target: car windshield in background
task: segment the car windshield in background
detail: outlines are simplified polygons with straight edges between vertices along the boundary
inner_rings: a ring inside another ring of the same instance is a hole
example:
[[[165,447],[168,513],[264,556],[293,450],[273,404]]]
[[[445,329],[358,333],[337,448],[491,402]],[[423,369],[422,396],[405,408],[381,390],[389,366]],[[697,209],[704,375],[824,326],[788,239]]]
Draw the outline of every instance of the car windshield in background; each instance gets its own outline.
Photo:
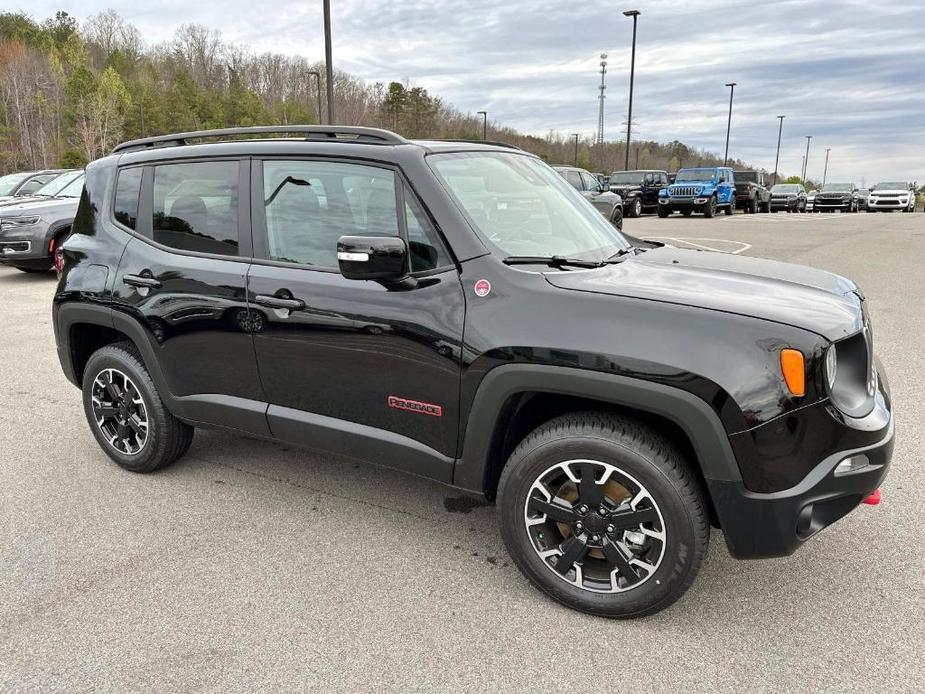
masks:
[[[715,174],[715,170],[710,168],[706,168],[702,169],[691,169],[678,172],[675,182],[698,181],[710,181],[714,179]]]
[[[830,183],[823,186],[822,191],[825,192],[851,192],[854,190],[854,186],[849,183]]]
[[[909,186],[908,183],[902,182],[882,182],[874,185],[871,189],[872,191],[879,190],[908,190]]]
[[[779,184],[772,187],[771,192],[779,194],[798,194],[801,190],[801,186],[797,184]]]
[[[66,186],[57,193],[56,197],[67,198],[76,198],[80,196],[83,187],[84,179],[84,173],[79,171],[79,176],[70,181]]]
[[[52,197],[57,196],[71,183],[77,178],[83,176],[83,171],[74,171],[65,173],[55,178],[44,185],[35,192],[35,196]]]
[[[23,181],[31,175],[30,173],[18,173],[14,174],[10,174],[0,177],[0,196],[8,196],[12,195],[19,185]]]
[[[429,155],[427,159],[432,168],[465,212],[483,239],[503,256],[561,256],[598,261],[608,259],[620,250],[630,247],[628,242],[594,207],[559,174],[536,158],[527,155],[489,152],[465,152]]]
[[[738,170],[735,174],[735,179],[740,182],[751,182],[758,183],[758,174],[755,172],[738,172]]]
[[[611,174],[609,181],[609,185],[643,184],[645,172],[615,172]]]

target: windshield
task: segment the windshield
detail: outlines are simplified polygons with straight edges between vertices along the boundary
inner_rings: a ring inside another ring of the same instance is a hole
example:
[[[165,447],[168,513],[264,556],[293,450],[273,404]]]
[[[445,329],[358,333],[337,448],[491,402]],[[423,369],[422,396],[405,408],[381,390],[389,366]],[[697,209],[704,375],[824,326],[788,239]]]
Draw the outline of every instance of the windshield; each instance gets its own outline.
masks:
[[[70,181],[64,188],[60,190],[56,196],[64,198],[71,197],[75,198],[80,196],[83,187],[84,179],[84,173],[79,171],[79,176]]]
[[[10,174],[0,177],[0,196],[10,196],[18,188],[19,184],[32,175],[31,172]]]
[[[710,181],[714,179],[715,173],[715,169],[709,168],[703,168],[701,169],[690,169],[679,171],[676,177],[676,182],[693,181]]]
[[[829,183],[824,185],[822,189],[823,192],[852,192],[854,189],[854,185],[850,183]]]
[[[615,172],[611,174],[609,181],[610,185],[642,184],[644,180],[645,172],[634,172]]]
[[[746,182],[751,182],[758,183],[758,172],[736,171],[735,173],[735,177],[737,181]]]
[[[779,184],[772,187],[771,191],[772,193],[791,194],[798,194],[801,190],[801,186],[797,184]]]
[[[871,188],[871,190],[909,190],[909,185],[904,182],[881,182],[883,183],[878,183]]]
[[[56,196],[70,183],[76,178],[83,175],[83,171],[75,171],[62,174],[48,182],[36,191],[34,195],[41,196],[47,196],[52,197]]]
[[[619,232],[576,190],[551,168],[536,158],[520,154],[493,152],[467,152],[430,155],[427,160],[447,189],[463,209],[484,241],[503,256],[561,256],[603,261],[629,245]]]

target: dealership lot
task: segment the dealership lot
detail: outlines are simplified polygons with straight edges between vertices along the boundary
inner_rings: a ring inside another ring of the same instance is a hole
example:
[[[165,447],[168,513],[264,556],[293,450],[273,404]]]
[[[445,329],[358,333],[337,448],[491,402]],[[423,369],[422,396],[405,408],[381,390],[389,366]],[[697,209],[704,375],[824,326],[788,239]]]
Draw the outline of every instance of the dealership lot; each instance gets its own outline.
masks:
[[[925,321],[925,216],[917,215],[760,215],[626,220],[627,232],[693,248],[707,248],[809,264],[853,277],[870,300],[876,347],[890,377],[898,420],[895,458],[880,507],[862,507],[785,560],[739,563],[729,558],[717,531],[699,581],[681,602],[650,620],[610,623],[561,608],[530,587],[506,557],[491,508],[471,503],[441,486],[351,461],[327,459],[218,432],[198,431],[189,456],[155,476],[138,476],[121,471],[100,452],[82,416],[79,393],[62,376],[55,353],[49,311],[55,279],[0,268],[0,423],[0,689],[125,691],[145,688],[221,691],[315,688],[336,691],[434,688],[513,691],[598,690],[628,679],[636,689],[848,691],[878,686],[895,692],[920,687],[925,636],[924,539],[916,522],[923,501],[921,460],[925,457],[925,363],[919,343]]]

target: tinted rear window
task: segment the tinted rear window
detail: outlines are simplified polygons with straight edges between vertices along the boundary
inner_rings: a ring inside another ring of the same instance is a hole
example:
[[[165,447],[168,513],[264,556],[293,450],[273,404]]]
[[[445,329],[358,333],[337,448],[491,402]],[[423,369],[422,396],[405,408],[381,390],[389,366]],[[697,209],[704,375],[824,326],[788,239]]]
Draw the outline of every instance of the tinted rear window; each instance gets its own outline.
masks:
[[[142,175],[142,167],[121,170],[119,174],[116,189],[114,205],[114,215],[116,220],[130,229],[136,229],[138,206]]]

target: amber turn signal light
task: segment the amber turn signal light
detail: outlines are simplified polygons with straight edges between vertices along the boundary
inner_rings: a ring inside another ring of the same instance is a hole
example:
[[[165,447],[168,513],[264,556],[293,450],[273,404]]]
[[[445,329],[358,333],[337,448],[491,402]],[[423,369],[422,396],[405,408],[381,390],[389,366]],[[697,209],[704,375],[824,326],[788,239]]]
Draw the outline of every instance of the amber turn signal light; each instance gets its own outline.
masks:
[[[784,379],[791,394],[795,396],[801,396],[805,395],[805,365],[803,353],[798,350],[789,348],[781,349],[780,356],[780,361],[781,369]]]

